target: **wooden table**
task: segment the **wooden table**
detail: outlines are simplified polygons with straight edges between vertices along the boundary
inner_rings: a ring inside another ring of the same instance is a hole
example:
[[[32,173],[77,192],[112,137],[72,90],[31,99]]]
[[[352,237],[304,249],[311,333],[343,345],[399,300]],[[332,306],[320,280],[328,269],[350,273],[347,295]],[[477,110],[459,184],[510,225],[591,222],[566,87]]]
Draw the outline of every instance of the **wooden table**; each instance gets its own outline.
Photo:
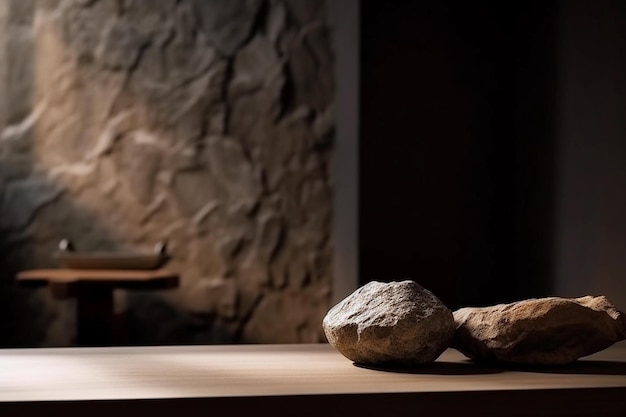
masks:
[[[568,367],[528,370],[478,366],[469,362],[457,351],[449,349],[432,365],[402,372],[357,367],[327,344],[87,348],[21,349],[0,350],[0,416],[6,416],[146,416],[151,417],[209,415],[234,417],[260,415],[276,416],[375,417],[412,415],[421,416],[626,416],[626,343],[621,343]]]
[[[77,301],[77,341],[80,346],[109,346],[111,342],[112,332],[111,328],[114,311],[113,298],[113,289],[157,290],[177,287],[179,279],[178,275],[166,269],[148,270],[91,270],[69,269],[41,269],[21,272],[17,277],[18,285],[26,287],[35,287],[48,286],[54,297],[60,299],[76,297]]]

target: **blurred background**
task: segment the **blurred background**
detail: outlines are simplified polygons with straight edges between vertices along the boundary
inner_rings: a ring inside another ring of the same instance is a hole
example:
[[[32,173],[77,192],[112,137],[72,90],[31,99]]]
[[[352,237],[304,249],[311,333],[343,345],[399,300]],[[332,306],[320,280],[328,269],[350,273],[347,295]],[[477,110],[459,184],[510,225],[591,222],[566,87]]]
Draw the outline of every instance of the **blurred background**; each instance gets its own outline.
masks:
[[[178,288],[161,291],[115,290],[114,328],[125,335],[122,343],[131,345],[324,342],[321,321],[329,307],[366,282],[412,279],[432,291],[451,308],[506,302],[529,297],[602,294],[626,310],[626,55],[626,4],[618,0],[530,1],[503,4],[495,1],[245,0],[0,0],[0,347],[72,346],[76,340],[76,300],[55,300],[47,289],[19,288],[15,276],[22,270],[59,267],[54,255],[60,239],[68,238],[82,251],[151,251],[157,242],[167,241],[172,258],[166,266],[180,275]]]
[[[626,309],[626,74],[626,3],[618,1],[474,1],[426,1],[362,2],[360,188],[360,276],[362,280],[388,276],[410,275],[452,306],[481,305],[547,295],[574,296],[603,293],[621,309]]]

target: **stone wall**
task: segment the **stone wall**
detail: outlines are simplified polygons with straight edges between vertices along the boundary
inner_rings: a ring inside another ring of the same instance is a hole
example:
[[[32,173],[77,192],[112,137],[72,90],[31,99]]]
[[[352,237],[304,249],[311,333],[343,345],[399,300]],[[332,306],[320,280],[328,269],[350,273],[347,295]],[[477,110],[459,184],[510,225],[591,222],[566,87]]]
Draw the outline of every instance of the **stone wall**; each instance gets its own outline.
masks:
[[[329,174],[334,132],[332,55],[325,3],[315,0],[0,0],[0,317],[0,346],[70,345],[74,337],[74,302],[51,300],[46,290],[23,290],[14,286],[14,273],[22,269],[57,265],[53,255],[60,238],[70,238],[80,250],[151,250],[156,243],[167,239],[172,257],[169,267],[181,273],[181,287],[166,292],[116,292],[118,324],[128,330],[130,344],[313,342],[324,340],[320,322],[328,308],[331,282],[331,251],[332,181]]]

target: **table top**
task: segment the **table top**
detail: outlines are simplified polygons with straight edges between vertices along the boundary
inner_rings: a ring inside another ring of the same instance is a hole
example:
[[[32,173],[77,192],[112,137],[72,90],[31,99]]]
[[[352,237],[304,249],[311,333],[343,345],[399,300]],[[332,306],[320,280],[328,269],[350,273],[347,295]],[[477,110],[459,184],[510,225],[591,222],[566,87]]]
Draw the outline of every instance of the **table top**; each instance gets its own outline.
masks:
[[[581,409],[577,401],[582,401],[588,393],[592,393],[594,401],[609,401],[613,406],[626,407],[626,341],[565,367],[536,369],[486,367],[473,364],[457,351],[450,348],[433,364],[419,368],[399,371],[367,368],[357,366],[326,344],[278,345],[234,345],[88,348],[0,349],[0,406],[12,403],[62,402],[140,400],[268,398],[287,397],[305,399],[317,396],[321,398],[359,398],[362,405],[364,396],[401,395],[400,399],[419,398],[423,406],[438,401],[447,406],[480,400],[485,393],[499,401],[514,401],[519,396],[520,407],[533,405],[533,399],[551,392],[548,403],[563,397],[576,409]],[[245,404],[239,401],[229,405],[231,411]],[[613,415],[596,411],[595,415]]]
[[[59,298],[67,298],[75,295],[75,286],[80,285],[95,285],[113,288],[140,289],[165,289],[178,287],[179,277],[177,273],[167,269],[143,270],[87,269],[70,269],[60,268],[58,269],[40,269],[23,271],[17,274],[17,284],[23,287],[31,287],[50,286],[54,295]]]
[[[59,282],[90,281],[104,281],[108,282],[127,281],[133,281],[144,282],[172,278],[176,278],[177,274],[167,269],[143,270],[92,269],[68,269],[61,268],[57,269],[40,269],[23,271],[17,274],[18,281],[38,281]]]

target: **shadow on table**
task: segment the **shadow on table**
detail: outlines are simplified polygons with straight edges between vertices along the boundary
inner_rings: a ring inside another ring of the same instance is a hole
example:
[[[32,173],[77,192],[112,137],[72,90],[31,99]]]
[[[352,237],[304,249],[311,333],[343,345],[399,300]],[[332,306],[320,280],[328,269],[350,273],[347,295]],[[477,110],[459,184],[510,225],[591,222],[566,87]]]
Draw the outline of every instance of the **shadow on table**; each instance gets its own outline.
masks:
[[[559,366],[536,366],[526,365],[504,364],[477,363],[470,360],[460,362],[436,362],[419,367],[414,367],[408,368],[400,366],[377,366],[354,363],[354,366],[361,368],[387,372],[410,374],[441,375],[470,375],[495,374],[505,372],[517,372],[559,374],[584,375],[622,375],[626,376],[626,362],[612,361],[588,360],[579,360],[571,364]]]
[[[419,367],[410,367],[410,368],[399,366],[377,366],[353,363],[354,366],[361,368],[387,372],[410,374],[439,375],[472,375],[495,374],[502,372],[506,370],[493,367],[486,367],[475,364],[469,361],[459,362],[448,362],[438,361]]]
[[[571,364],[559,366],[540,366],[518,365],[511,365],[509,364],[497,366],[502,370],[511,371],[536,373],[586,375],[622,375],[626,376],[626,362],[612,361],[588,360],[579,360]],[[495,369],[497,365],[492,365]]]

